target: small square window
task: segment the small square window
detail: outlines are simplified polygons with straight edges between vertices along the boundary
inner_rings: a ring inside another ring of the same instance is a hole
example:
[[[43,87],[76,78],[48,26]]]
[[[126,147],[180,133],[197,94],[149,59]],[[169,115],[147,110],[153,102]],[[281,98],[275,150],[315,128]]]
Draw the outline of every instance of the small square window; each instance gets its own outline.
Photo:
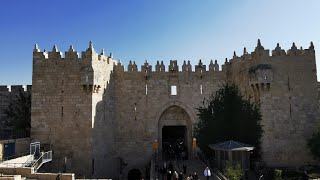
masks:
[[[173,85],[171,87],[171,95],[173,96],[177,95],[177,86]]]

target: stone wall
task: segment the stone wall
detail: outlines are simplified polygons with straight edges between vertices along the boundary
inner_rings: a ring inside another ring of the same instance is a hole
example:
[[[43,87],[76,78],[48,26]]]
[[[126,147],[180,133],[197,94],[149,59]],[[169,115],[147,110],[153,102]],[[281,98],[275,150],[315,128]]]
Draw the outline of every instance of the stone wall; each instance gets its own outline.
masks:
[[[72,46],[65,56],[54,47],[51,53],[41,52],[36,45],[34,51],[33,70],[32,117],[32,139],[49,144],[54,152],[54,164],[63,168],[63,158],[67,157],[67,170],[75,172],[79,175],[102,177],[125,178],[129,170],[136,167],[143,173],[152,156],[152,146],[154,139],[159,139],[159,147],[161,152],[162,130],[163,125],[186,125],[188,136],[187,140],[189,152],[191,151],[192,130],[198,121],[196,108],[200,105],[203,100],[218,90],[222,82],[232,81],[238,84],[244,95],[254,97],[253,100],[261,102],[262,118],[264,133],[262,141],[263,160],[270,166],[297,166],[313,162],[305,145],[305,140],[315,131],[319,121],[318,94],[317,90],[318,86],[316,75],[314,50],[312,44],[309,49],[299,50],[294,46],[286,52],[278,45],[271,55],[259,42],[253,53],[244,52],[242,56],[235,55],[220,68],[217,62],[211,61],[208,68],[199,61],[192,72],[191,62],[184,62],[180,69],[176,60],[172,60],[167,67],[161,62],[157,62],[154,70],[147,62],[138,69],[136,63],[130,61],[126,71],[123,65],[115,61],[112,56],[104,57],[104,51],[99,55],[95,52],[91,43],[80,59]],[[177,89],[172,95],[172,89]],[[124,163],[124,168],[119,167]]]

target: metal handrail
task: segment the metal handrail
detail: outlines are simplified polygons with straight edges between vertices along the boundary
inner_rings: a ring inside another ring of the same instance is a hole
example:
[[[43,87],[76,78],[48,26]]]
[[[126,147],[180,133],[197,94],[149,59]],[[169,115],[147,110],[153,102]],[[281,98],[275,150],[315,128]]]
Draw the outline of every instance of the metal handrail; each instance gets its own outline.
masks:
[[[44,153],[41,153],[41,156],[33,163],[32,167],[34,167],[35,173],[41,166],[41,165],[52,160],[52,151],[48,151]]]
[[[32,155],[26,162],[20,163],[4,163],[2,164],[7,166],[5,167],[11,167],[15,168],[19,166],[18,165],[22,167],[33,167],[35,169],[35,173],[41,166],[41,165],[52,160],[52,151],[48,151],[44,153],[41,153],[40,157],[34,161],[34,154],[30,154]]]

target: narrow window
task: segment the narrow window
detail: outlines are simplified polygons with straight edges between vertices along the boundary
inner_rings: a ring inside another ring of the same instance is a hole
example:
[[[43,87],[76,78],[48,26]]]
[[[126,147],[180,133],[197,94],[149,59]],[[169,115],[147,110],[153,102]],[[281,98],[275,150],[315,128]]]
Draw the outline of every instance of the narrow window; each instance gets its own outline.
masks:
[[[290,114],[290,119],[292,116],[292,107],[290,102],[289,112]]]
[[[92,174],[94,174],[94,159],[92,159]]]
[[[64,93],[64,80],[62,80],[61,85],[61,92]]]
[[[176,85],[172,85],[171,88],[171,95],[173,96],[177,95],[177,86]]]
[[[290,84],[290,80],[288,75],[288,82],[287,83],[288,87],[288,91],[292,90],[291,89]]]
[[[200,87],[200,93],[203,94],[203,89],[201,84]]]
[[[64,110],[62,105],[61,110],[61,114],[63,118],[64,111],[63,113]]]
[[[146,83],[145,88],[145,95],[148,95],[148,87]]]
[[[136,111],[137,113],[136,103],[134,103],[134,106],[135,116],[134,120],[137,120]]]
[[[86,82],[88,82],[88,74],[86,77]]]

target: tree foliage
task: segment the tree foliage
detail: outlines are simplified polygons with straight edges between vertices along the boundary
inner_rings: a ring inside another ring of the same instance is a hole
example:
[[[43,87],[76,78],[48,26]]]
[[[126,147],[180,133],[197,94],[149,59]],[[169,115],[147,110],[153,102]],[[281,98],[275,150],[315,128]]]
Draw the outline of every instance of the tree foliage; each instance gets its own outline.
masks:
[[[310,150],[312,154],[315,159],[320,160],[320,129],[316,134],[315,132],[309,140],[308,138],[307,145]]]
[[[225,177],[231,180],[240,180],[243,175],[243,171],[240,165],[241,164],[237,164],[233,165],[230,163],[226,163],[226,166],[224,170],[224,173],[223,173]]]
[[[5,112],[9,120],[9,124],[7,124],[15,130],[25,130],[30,133],[31,123],[31,96],[30,92],[18,92],[20,93],[16,95],[16,99],[13,100],[9,105]]]
[[[208,145],[229,140],[233,140],[253,145],[258,151],[255,151],[256,155],[260,155],[258,153],[260,148],[260,141],[263,132],[261,123],[260,103],[250,101],[252,100],[243,96],[235,83],[224,83],[216,93],[211,95],[209,99],[205,99],[200,107],[197,108],[198,112],[199,123],[197,125],[194,130],[194,135],[197,139],[201,150],[205,153],[209,153]]]

